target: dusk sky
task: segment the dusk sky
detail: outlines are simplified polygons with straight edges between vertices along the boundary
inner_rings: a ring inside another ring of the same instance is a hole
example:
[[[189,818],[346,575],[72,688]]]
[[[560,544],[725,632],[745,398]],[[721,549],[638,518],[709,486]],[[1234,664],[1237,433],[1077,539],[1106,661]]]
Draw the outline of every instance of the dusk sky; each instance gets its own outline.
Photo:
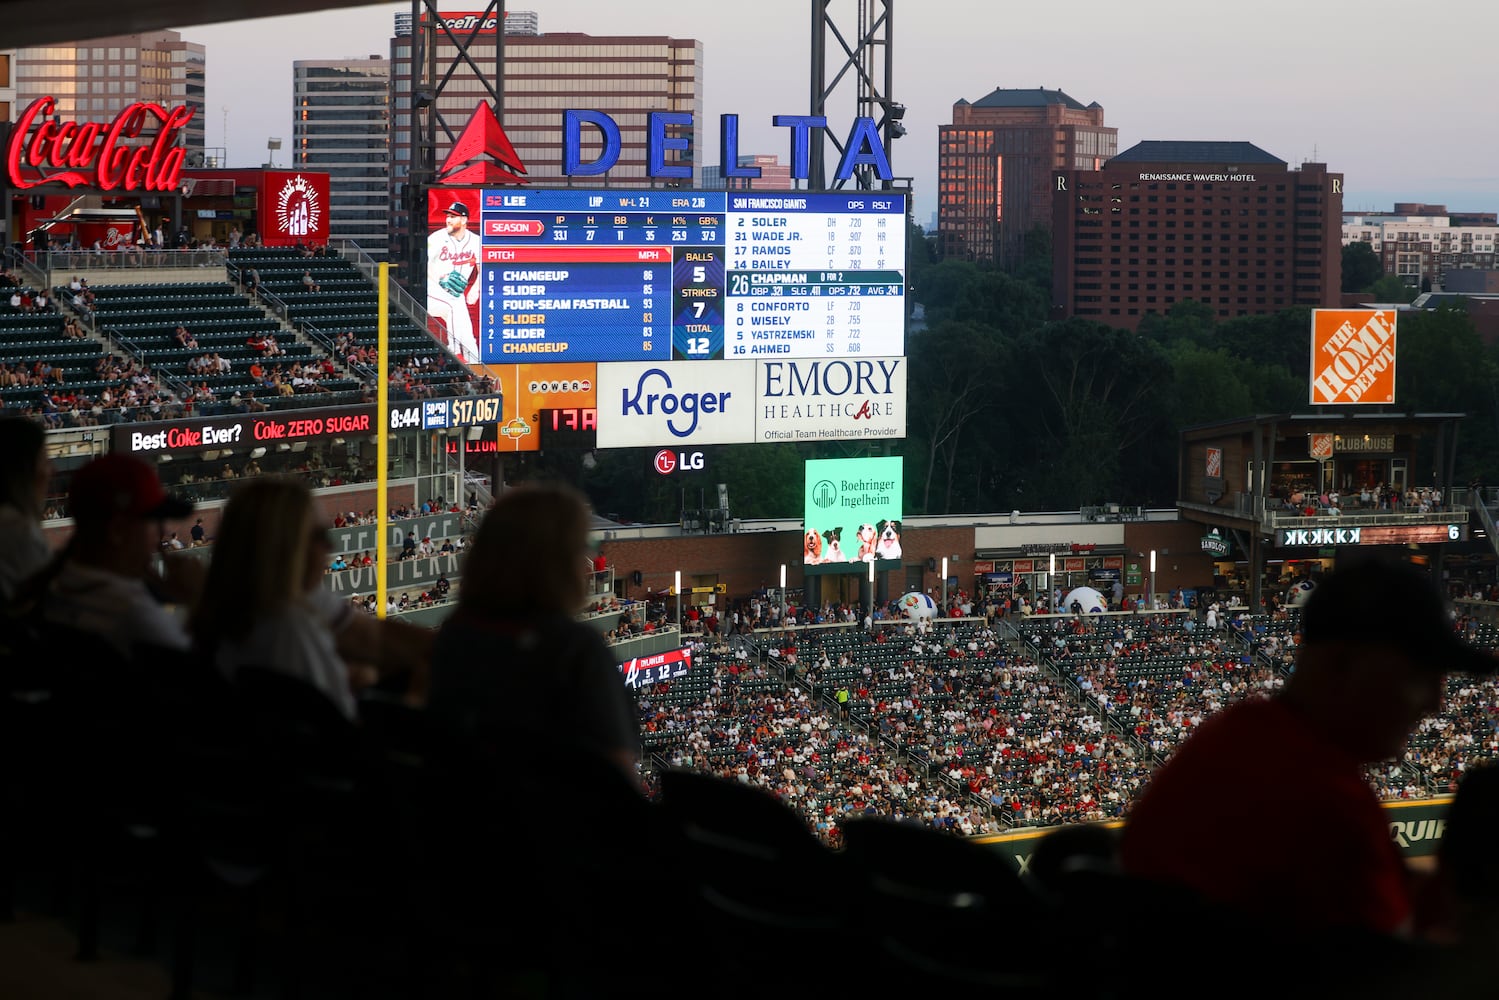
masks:
[[[1345,211],[1389,209],[1395,200],[1441,203],[1454,210],[1499,211],[1499,124],[1483,42],[1499,33],[1499,5],[1438,0],[1415,6],[1390,0],[1264,0],[1250,8],[1093,0],[1023,9],[986,0],[932,0],[895,4],[893,97],[907,105],[908,136],[894,143],[894,173],[914,176],[915,219],[924,225],[935,209],[937,127],[950,121],[953,102],[979,99],[997,87],[1059,88],[1083,103],[1100,102],[1123,150],[1144,139],[1245,140],[1294,165],[1316,157],[1346,175]],[[515,0],[511,9],[538,11],[542,32],[660,35],[701,40],[704,47],[707,163],[715,163],[718,114],[740,114],[742,153],[790,154],[786,130],[771,128],[771,116],[808,110],[809,4],[802,0],[771,0],[754,5],[685,4],[660,0]],[[290,162],[292,60],[387,54],[394,11],[410,11],[410,3],[390,3],[296,16],[181,28],[185,38],[207,46],[207,145],[225,145],[225,106],[230,165],[263,163],[268,136],[285,140],[276,163]],[[856,4],[849,0],[832,6],[840,30],[853,34]],[[830,116],[837,131],[852,117],[852,85],[847,85],[848,111]],[[454,0],[447,10],[481,10],[484,4]]]

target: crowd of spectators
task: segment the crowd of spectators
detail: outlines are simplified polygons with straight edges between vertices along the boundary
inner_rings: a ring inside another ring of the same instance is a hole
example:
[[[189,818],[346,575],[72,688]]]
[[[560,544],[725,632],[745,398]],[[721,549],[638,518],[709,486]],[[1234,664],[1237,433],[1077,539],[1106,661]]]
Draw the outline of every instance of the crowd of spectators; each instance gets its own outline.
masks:
[[[1411,487],[1402,491],[1389,482],[1362,485],[1357,491],[1345,493],[1332,489],[1319,493],[1299,490],[1285,491],[1280,496],[1280,512],[1312,516],[1339,516],[1346,510],[1421,513],[1429,513],[1444,510],[1443,490],[1433,487]]]
[[[1204,720],[1241,700],[1267,696],[1283,687],[1295,655],[1296,608],[1254,618],[1226,609],[1148,616],[1046,616],[1010,623],[972,619],[903,619],[894,604],[866,613],[836,604],[812,610],[789,603],[783,620],[779,602],[758,595],[730,605],[721,629],[683,640],[694,651],[693,680],[666,681],[640,693],[643,740],[654,766],[688,766],[769,789],[799,812],[825,841],[837,843],[838,818],[857,811],[916,818],[963,833],[988,832],[1014,825],[1047,825],[1122,818],[1157,768]],[[1445,710],[1422,724],[1404,757],[1364,769],[1370,784],[1383,799],[1419,799],[1451,788],[1475,762],[1499,757],[1494,684],[1462,678],[1451,680]]]

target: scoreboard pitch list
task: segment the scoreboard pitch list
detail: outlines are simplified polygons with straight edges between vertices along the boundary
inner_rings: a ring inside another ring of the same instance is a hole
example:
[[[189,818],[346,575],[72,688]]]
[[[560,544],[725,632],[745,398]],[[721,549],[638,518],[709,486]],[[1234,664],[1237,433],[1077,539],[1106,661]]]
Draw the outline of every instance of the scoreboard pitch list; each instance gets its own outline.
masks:
[[[904,355],[905,196],[879,192],[519,191],[486,190],[481,201],[482,283],[479,346],[483,363],[643,361],[890,356]]]

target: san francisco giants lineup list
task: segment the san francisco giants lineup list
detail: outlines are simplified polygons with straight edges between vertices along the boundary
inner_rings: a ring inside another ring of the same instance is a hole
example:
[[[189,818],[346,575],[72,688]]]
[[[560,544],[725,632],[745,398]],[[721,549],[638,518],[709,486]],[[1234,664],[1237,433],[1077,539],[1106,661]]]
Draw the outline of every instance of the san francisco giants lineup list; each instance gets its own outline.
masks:
[[[522,191],[484,190],[479,230],[482,242],[480,353],[484,363],[575,361],[586,362],[902,356],[904,352],[905,197],[882,192]]]

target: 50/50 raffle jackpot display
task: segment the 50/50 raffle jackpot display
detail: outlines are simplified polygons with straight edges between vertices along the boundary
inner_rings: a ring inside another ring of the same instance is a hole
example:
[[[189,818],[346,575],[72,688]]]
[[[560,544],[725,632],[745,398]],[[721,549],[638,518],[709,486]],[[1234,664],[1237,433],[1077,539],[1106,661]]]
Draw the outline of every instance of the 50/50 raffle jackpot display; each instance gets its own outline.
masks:
[[[507,189],[429,192],[428,310],[446,326],[450,345],[469,363],[698,361],[903,356],[904,350],[905,197],[885,192],[767,192]]]

